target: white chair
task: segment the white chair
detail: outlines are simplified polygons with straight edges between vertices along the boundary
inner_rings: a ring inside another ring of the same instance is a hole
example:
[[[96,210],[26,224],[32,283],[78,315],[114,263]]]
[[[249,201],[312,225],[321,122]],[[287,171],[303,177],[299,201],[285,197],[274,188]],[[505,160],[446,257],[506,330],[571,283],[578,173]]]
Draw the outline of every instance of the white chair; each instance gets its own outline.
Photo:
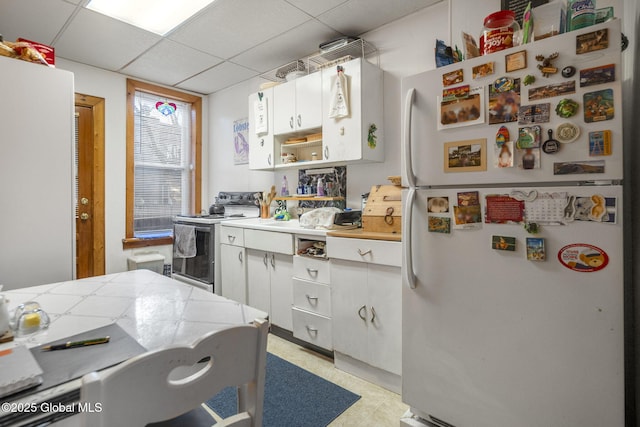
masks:
[[[227,386],[238,386],[238,414],[217,423],[216,426],[262,427],[267,344],[268,320],[255,320],[252,325],[243,325],[209,333],[197,340],[191,347],[171,347],[141,354],[105,372],[92,372],[82,377],[81,402],[95,411],[85,411],[80,414],[82,420],[81,425],[88,427],[135,427],[163,421],[160,425],[196,425],[193,420],[202,418],[203,413],[208,416],[207,425],[211,426],[215,421],[200,405]]]

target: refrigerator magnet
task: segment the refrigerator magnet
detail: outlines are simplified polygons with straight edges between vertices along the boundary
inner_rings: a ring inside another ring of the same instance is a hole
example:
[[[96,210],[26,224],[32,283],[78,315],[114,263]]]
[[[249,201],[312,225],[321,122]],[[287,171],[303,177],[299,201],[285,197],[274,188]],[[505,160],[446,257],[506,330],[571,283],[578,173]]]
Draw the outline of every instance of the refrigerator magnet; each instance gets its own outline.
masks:
[[[451,219],[448,217],[444,217],[428,215],[428,232],[434,232],[448,234],[451,232]]]
[[[560,145],[558,141],[554,139],[553,138],[553,130],[549,128],[548,133],[548,139],[544,142],[542,146],[542,150],[547,154],[553,154],[557,152],[558,152]]]
[[[583,97],[584,101],[584,122],[589,123],[614,119],[614,98],[612,89],[607,89],[593,92],[585,93]]]
[[[507,141],[500,145],[496,145],[494,151],[495,149],[495,167],[500,168],[508,168],[513,167],[514,163],[514,152],[513,141]]]
[[[570,143],[575,141],[579,137],[580,133],[580,128],[576,125],[570,122],[566,122],[558,125],[556,129],[557,138],[559,142],[564,143]],[[551,132],[551,130],[548,131]]]
[[[544,238],[536,238],[526,237],[526,246],[527,260],[534,261],[543,261],[546,259],[545,246]]]
[[[608,265],[609,257],[605,251],[593,245],[581,243],[567,245],[560,249],[558,253],[558,260],[563,266],[571,270],[579,272],[595,272],[603,269]]]
[[[606,156],[611,155],[611,130],[604,130],[602,131],[597,131],[589,132],[589,156]]]
[[[492,248],[496,250],[511,251],[515,251],[516,247],[516,241],[515,237],[502,236],[498,236],[494,235],[492,238]]]

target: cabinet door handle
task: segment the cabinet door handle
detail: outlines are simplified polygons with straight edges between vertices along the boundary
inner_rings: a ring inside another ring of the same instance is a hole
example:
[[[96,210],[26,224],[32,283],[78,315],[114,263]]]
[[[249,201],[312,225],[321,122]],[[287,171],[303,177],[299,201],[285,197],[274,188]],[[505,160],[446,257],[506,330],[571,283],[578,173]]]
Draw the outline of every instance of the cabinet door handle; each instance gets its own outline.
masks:
[[[318,329],[316,328],[311,327],[307,325],[306,324],[306,328],[309,333],[314,333],[312,334],[317,335],[318,331]]]
[[[313,305],[317,305],[317,303],[318,297],[313,297],[307,294],[306,293],[306,297],[310,304]]]
[[[260,141],[259,145],[262,147],[264,146],[264,139],[263,137]]]
[[[235,241],[236,236],[230,235],[228,235],[228,240],[231,244],[232,243]]]
[[[364,256],[371,253],[372,252],[371,249],[365,250],[367,251],[362,251],[362,250],[358,248],[357,252],[358,252],[360,256]]]
[[[371,310],[372,316],[370,322],[373,324],[376,318],[376,313],[374,308],[372,305]]]
[[[301,117],[300,113],[297,117],[297,123],[298,127],[301,127]]]
[[[239,262],[242,263],[243,261],[243,256],[242,252],[239,252],[238,255]]]
[[[309,275],[314,277],[318,275],[318,270],[316,269],[309,268],[307,267],[306,269]]]
[[[268,156],[268,165],[271,165],[272,163],[271,157],[272,157],[270,153]]]
[[[293,129],[294,129],[294,118],[292,115],[290,118],[290,128]]]
[[[268,255],[265,251],[263,258],[263,262],[266,268],[268,265]]]
[[[327,146],[325,146],[324,151],[324,157],[325,159],[329,159],[329,147]]]
[[[358,311],[358,315],[362,320],[366,322],[367,321],[366,316],[366,305],[363,305]],[[362,313],[364,309],[364,316]]]
[[[273,252],[271,255],[271,265],[274,269],[275,267],[275,255]]]

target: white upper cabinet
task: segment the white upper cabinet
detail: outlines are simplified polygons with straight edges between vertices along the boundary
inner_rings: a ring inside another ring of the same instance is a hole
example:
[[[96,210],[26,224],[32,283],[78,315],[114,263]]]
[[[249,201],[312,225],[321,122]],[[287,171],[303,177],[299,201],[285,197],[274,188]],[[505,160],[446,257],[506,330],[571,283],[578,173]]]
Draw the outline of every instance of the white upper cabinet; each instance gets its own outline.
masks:
[[[273,89],[271,88],[252,94],[248,97],[249,124],[249,169],[272,169],[274,166],[274,116]]]
[[[322,86],[321,73],[313,73],[279,85],[274,87],[274,134],[279,135],[306,131],[308,130],[319,129],[322,125],[322,116],[321,112],[322,98]]]
[[[383,132],[383,77],[382,70],[365,60],[359,58],[340,64],[347,81],[347,86],[344,90],[346,95],[348,106],[348,115],[340,118],[330,118],[329,114],[334,97],[333,90],[338,74],[336,66],[322,70],[323,104],[322,114],[323,120],[322,126],[323,134],[323,160],[331,162],[384,161]]]

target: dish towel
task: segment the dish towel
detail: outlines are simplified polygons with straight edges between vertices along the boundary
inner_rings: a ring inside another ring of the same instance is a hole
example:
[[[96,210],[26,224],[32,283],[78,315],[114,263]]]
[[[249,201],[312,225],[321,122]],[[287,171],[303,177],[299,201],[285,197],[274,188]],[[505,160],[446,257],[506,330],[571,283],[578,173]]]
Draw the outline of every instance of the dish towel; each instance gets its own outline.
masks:
[[[190,258],[195,257],[197,252],[195,234],[195,226],[189,225],[175,224],[174,233],[174,243],[173,247],[174,253],[174,257],[179,258]]]
[[[333,225],[336,213],[341,212],[340,209],[333,207],[325,207],[323,208],[318,208],[311,211],[307,212],[300,216],[299,221],[300,226],[304,228],[315,229],[330,229]]]

